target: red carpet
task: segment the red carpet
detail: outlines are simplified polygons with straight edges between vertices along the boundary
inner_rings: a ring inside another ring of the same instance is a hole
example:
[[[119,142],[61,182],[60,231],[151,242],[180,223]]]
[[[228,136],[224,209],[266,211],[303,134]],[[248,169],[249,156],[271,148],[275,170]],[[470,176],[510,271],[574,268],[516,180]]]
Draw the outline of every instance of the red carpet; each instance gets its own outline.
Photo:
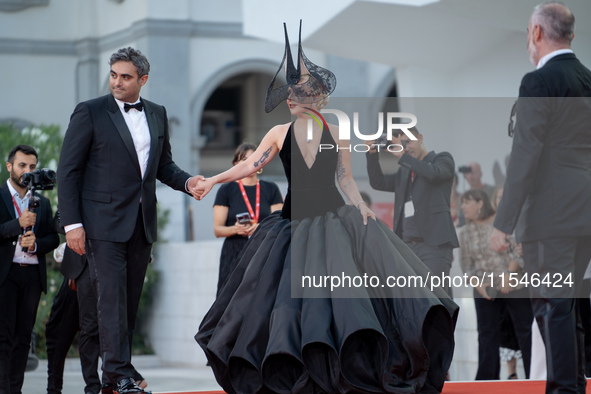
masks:
[[[443,389],[443,394],[493,394],[506,393],[517,394],[544,393],[546,382],[545,380],[516,380],[512,381],[492,382],[454,382],[446,383]],[[166,394],[224,394],[224,391],[192,391],[190,392],[175,392]],[[591,394],[591,384],[587,380],[587,393]]]
[[[450,382],[445,384],[443,394],[493,394],[504,393],[517,394],[544,393],[545,389],[545,381],[535,381],[517,380],[519,381],[471,382]],[[196,391],[194,392],[176,392],[167,394],[224,394],[224,391]],[[591,385],[588,380],[587,389],[586,393],[591,394]]]

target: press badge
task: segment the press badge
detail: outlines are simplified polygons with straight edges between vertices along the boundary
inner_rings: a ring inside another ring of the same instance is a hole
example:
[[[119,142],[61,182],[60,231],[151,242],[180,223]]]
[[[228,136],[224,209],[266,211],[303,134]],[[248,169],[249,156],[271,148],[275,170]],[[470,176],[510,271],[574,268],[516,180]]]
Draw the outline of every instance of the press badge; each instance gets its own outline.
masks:
[[[411,199],[410,201],[406,202],[404,206],[404,217],[410,217],[414,216],[415,211],[413,203]]]

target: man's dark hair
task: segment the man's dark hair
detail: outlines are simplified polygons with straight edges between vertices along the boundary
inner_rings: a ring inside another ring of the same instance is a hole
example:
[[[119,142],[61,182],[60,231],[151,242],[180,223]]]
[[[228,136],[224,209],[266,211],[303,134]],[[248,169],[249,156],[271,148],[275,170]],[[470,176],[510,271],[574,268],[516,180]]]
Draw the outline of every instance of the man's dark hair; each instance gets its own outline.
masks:
[[[35,149],[32,147],[28,145],[21,145],[23,144],[15,146],[9,153],[7,161],[13,164],[14,158],[17,152],[23,152],[23,154],[28,155],[34,155],[37,159],[38,161],[38,155]]]
[[[119,49],[116,53],[112,54],[109,61],[109,65],[111,66],[115,63],[121,61],[127,61],[132,63],[136,67],[138,74],[138,79],[145,75],[148,75],[150,70],[150,65],[147,59],[140,51],[130,47]]]

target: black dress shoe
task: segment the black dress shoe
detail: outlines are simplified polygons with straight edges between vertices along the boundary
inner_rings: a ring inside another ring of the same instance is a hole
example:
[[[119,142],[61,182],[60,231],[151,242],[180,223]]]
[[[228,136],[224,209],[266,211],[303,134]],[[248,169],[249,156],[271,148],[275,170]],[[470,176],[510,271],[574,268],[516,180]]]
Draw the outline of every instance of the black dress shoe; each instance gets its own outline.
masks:
[[[101,388],[101,394],[113,394],[114,385],[109,382],[103,382]]]
[[[119,381],[116,386],[113,390],[113,394],[151,394],[151,391],[146,391],[138,386],[133,378],[127,378]]]

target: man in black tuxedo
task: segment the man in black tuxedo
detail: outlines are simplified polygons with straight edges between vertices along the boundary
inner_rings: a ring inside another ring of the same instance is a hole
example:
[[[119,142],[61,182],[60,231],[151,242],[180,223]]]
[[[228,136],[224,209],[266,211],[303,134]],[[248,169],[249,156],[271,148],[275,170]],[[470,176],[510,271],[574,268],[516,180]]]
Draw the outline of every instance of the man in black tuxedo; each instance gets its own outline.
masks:
[[[198,177],[194,177],[179,168],[172,159],[166,111],[164,107],[139,97],[141,88],[148,81],[149,63],[139,51],[129,47],[121,49],[110,57],[110,94],[78,104],[71,118],[64,140],[58,168],[58,193],[61,217],[69,247],[79,254],[87,253],[91,278],[96,295],[103,370],[118,394],[147,393],[134,382],[129,339],[135,325],[136,315],[152,244],[156,241],[156,179],[175,189],[189,194],[188,189],[196,184]]]
[[[527,48],[532,62],[538,70],[526,74],[522,80],[517,101],[513,143],[503,195],[494,224],[495,229],[491,237],[492,247],[499,251],[507,247],[506,237],[516,229],[517,242],[522,243],[525,268],[530,276],[551,280],[538,286],[529,285],[534,314],[546,345],[547,365],[547,393],[585,393],[583,333],[574,290],[579,286],[591,257],[591,71],[581,64],[569,47],[574,35],[574,17],[571,11],[561,3],[547,3],[536,7],[529,21]],[[589,303],[589,294],[581,295]],[[571,286],[566,279],[574,282],[575,287]]]
[[[447,152],[436,153],[427,151],[423,143],[423,135],[414,127],[409,129],[418,140],[411,140],[404,133],[393,137],[392,143],[404,147],[404,149],[394,146],[388,150],[398,158],[400,167],[394,174],[383,175],[374,143],[368,143],[370,149],[367,154],[367,168],[370,184],[376,190],[395,192],[394,223],[394,231],[415,253],[434,274],[441,277],[449,274],[453,257],[453,249],[459,246],[458,240],[450,210],[450,199],[455,167],[453,157]],[[442,286],[451,295],[451,286]]]
[[[46,293],[47,279],[45,254],[59,245],[59,238],[54,229],[51,206],[48,198],[35,194],[41,201],[35,213],[28,209],[31,193],[22,182],[23,174],[35,171],[38,162],[37,153],[34,148],[26,145],[18,145],[10,151],[6,165],[10,177],[5,184],[0,185],[0,373],[0,394],[20,394],[22,388],[31,340],[31,336],[36,317],[37,309],[42,291]],[[33,229],[25,232],[29,226]]]

